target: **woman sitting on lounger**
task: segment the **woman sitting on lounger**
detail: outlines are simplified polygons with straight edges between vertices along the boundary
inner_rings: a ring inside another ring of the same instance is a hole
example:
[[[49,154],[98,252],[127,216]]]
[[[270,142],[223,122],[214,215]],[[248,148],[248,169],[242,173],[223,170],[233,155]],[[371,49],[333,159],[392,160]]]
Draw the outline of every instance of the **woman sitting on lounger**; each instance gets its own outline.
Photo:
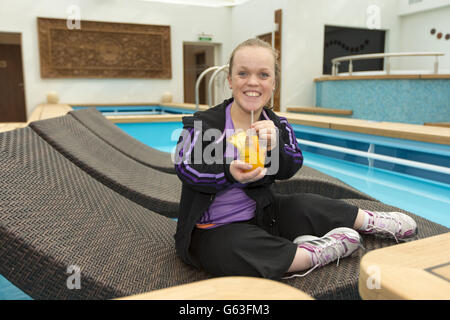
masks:
[[[218,276],[254,276],[280,280],[286,273],[303,272],[294,276],[303,276],[316,268],[350,255],[361,245],[360,233],[369,233],[401,239],[415,235],[417,226],[413,219],[403,213],[393,212],[372,212],[360,209],[341,200],[331,199],[315,194],[274,194],[270,188],[274,181],[291,178],[302,167],[303,157],[292,128],[285,118],[279,117],[269,108],[264,107],[269,103],[279,75],[276,52],[266,43],[257,39],[250,39],[237,46],[230,57],[228,81],[234,97],[208,110],[183,118],[184,130],[177,145],[175,170],[183,183],[176,237],[177,253],[185,262]],[[265,161],[263,166],[242,161],[245,147],[238,151],[232,143],[234,132],[246,132],[249,137],[252,130],[258,139],[249,138],[244,145],[248,148],[252,141],[258,145],[252,150],[264,154]]]

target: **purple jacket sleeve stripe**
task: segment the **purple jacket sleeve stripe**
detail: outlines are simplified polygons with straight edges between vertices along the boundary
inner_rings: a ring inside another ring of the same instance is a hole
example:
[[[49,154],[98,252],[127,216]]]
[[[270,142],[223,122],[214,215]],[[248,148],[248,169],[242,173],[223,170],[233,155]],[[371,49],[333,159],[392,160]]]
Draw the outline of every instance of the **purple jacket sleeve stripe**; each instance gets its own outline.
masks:
[[[293,157],[297,157],[303,159],[303,156],[297,142],[294,130],[293,129],[289,123],[288,123],[286,118],[279,118],[281,119],[281,123],[285,124],[286,128],[288,132],[289,140],[289,144],[284,145],[284,149],[287,154]]]
[[[296,157],[303,158],[302,154],[297,151],[295,152],[286,151],[285,149],[285,153],[293,157]]]
[[[188,171],[187,173],[186,171],[182,166],[178,166],[177,165],[176,170],[186,178],[193,182],[197,184],[199,183],[206,184],[211,184],[211,180],[210,178],[206,179],[201,179],[191,175]],[[220,185],[226,183],[226,181],[227,180],[223,179],[218,181],[216,180],[215,179],[214,184],[218,184]]]
[[[199,177],[213,178],[216,179],[224,177],[224,173],[223,172],[218,174],[213,174],[201,173],[194,169],[190,166],[189,165],[187,160],[186,159],[183,163],[186,169],[193,174]]]
[[[216,184],[221,185],[227,182],[225,176],[223,172],[217,174],[201,173],[189,165],[189,159],[188,159],[191,154],[194,147],[197,142],[200,132],[198,130],[196,133],[192,127],[188,130],[190,137],[194,136],[193,140],[185,139],[184,143],[179,153],[180,156],[185,160],[175,165],[176,171],[188,181],[185,182],[189,182],[197,184],[203,184],[207,185]],[[190,145],[188,141],[192,141]]]
[[[288,131],[289,135],[289,143],[290,147],[294,150],[298,150],[298,148],[295,134],[293,129],[285,118],[280,118],[281,120],[280,122],[286,125],[286,130]]]

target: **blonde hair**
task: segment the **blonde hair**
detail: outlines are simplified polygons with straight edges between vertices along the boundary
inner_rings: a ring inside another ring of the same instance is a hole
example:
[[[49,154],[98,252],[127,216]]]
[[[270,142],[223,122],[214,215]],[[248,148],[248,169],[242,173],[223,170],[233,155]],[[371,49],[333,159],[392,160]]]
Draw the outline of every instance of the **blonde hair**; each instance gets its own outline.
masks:
[[[260,47],[268,49],[272,54],[274,59],[275,81],[275,86],[277,87],[279,82],[280,72],[280,66],[278,61],[279,55],[278,51],[275,49],[268,43],[260,39],[256,38],[252,38],[245,41],[238,45],[233,51],[230,57],[229,62],[229,74],[231,78],[233,65],[234,57],[237,51],[244,47]]]

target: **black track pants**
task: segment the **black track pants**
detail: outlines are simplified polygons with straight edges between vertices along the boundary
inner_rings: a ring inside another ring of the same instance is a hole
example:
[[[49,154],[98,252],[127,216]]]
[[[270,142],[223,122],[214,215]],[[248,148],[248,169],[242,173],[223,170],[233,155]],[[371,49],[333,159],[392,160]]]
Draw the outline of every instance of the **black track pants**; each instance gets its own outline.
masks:
[[[322,236],[332,229],[339,227],[353,227],[358,212],[358,208],[343,201],[329,198],[314,194],[292,194],[288,195],[276,195],[275,203],[265,208],[265,213],[274,213],[275,220],[272,226],[257,226],[254,219],[249,221],[233,223],[211,229],[195,229],[192,235],[190,249],[192,253],[198,260],[205,271],[217,276],[250,276],[274,279],[280,279],[287,272],[293,260],[298,246],[291,241],[301,235],[309,235]]]

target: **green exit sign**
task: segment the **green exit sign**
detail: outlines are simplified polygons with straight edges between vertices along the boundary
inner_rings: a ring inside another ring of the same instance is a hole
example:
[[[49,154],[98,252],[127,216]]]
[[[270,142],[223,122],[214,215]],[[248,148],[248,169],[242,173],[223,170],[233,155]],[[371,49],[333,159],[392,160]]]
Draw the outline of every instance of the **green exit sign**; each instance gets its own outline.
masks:
[[[201,35],[198,35],[198,40],[201,41],[212,41],[212,35],[203,34],[199,34]]]

